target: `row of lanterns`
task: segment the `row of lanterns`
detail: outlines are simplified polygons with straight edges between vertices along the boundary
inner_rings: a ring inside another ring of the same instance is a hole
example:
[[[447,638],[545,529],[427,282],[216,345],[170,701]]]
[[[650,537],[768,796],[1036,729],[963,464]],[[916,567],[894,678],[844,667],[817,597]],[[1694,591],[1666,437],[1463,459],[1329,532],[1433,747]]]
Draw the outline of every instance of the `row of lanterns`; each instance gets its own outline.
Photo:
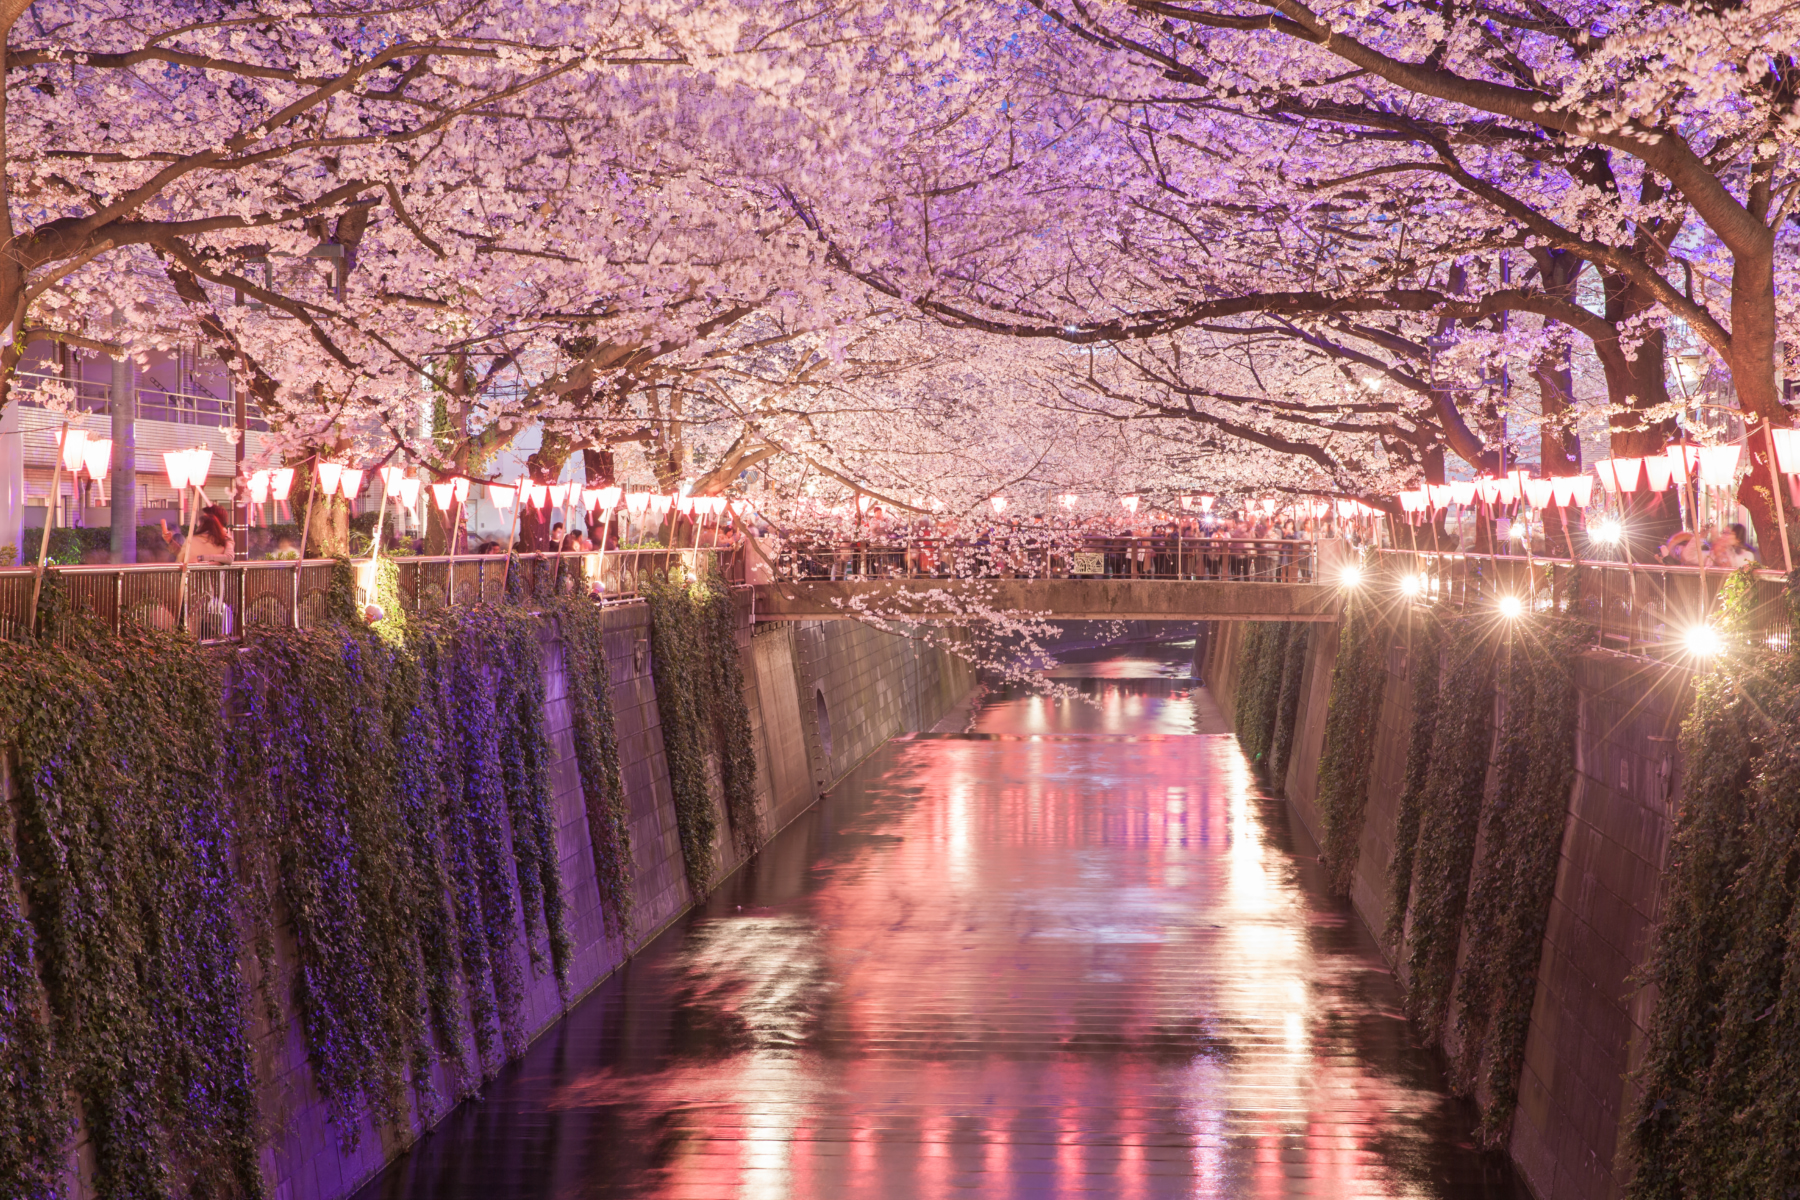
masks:
[[[93,438],[81,429],[68,429],[66,435],[60,430],[54,435],[61,450],[62,467],[74,474],[84,471],[95,481],[104,480],[110,466],[112,440],[108,438]]]
[[[582,509],[612,511],[622,504],[632,515],[650,514],[661,518],[672,509],[685,515],[721,516],[730,504],[737,513],[747,510],[747,501],[729,501],[725,496],[699,497],[636,492],[626,494],[620,486],[585,488],[573,483],[544,484],[521,481],[515,484],[486,483],[488,501],[505,513],[520,501],[543,512],[572,504],[579,497]],[[317,463],[317,476],[322,494],[356,498],[368,471],[322,460]],[[285,467],[255,471],[247,481],[252,502],[286,501],[291,493],[296,469]],[[410,509],[416,504],[424,482],[397,465],[378,468],[385,496]],[[457,475],[430,483],[432,499],[440,511],[448,512],[453,504],[466,504],[473,480]],[[170,465],[171,484],[180,488],[175,465]]]
[[[1591,506],[1596,478],[1606,494],[1634,493],[1641,488],[1659,494],[1673,485],[1685,486],[1691,481],[1708,488],[1729,488],[1734,484],[1743,449],[1742,445],[1700,446],[1674,442],[1662,455],[1605,459],[1594,464],[1594,474],[1537,479],[1521,468],[1502,476],[1481,476],[1471,480],[1425,485],[1398,495],[1403,512],[1416,513],[1474,503],[1478,495],[1483,504],[1510,504],[1522,499],[1533,508]],[[1800,473],[1800,430],[1774,430],[1779,470],[1790,475]]]

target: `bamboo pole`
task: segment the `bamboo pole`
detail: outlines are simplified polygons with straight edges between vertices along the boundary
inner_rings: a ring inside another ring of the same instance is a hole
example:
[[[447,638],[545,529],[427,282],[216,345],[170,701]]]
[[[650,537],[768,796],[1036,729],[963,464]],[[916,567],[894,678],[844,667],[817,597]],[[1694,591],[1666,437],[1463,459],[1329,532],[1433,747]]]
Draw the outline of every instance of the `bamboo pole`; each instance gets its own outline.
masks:
[[[505,602],[506,592],[516,532],[521,509],[526,502],[525,477],[521,476],[519,483],[515,485],[515,496],[511,507],[512,515],[510,520],[504,558],[500,601]]]
[[[190,481],[190,486],[194,493],[189,509],[189,519],[187,537],[182,550],[182,567],[179,586],[177,619],[179,627],[185,629],[187,625],[187,603],[189,587],[189,569],[191,561],[193,540],[197,516],[204,494],[203,487]]]
[[[1771,483],[1771,490],[1774,496],[1784,560],[1784,567],[1788,573],[1792,574],[1791,552],[1789,548],[1784,508],[1781,496],[1781,490],[1785,483],[1779,471],[1773,437],[1773,425],[1765,419],[1764,423],[1768,453],[1768,464]]]
[[[61,439],[58,443],[54,461],[52,486],[49,493],[44,526],[40,542],[40,552],[36,568],[31,606],[30,631],[35,636],[37,624],[37,616],[44,574],[46,568],[48,544],[56,507],[60,497],[60,481],[63,463],[63,447],[67,442],[70,426],[69,421],[64,420]]]
[[[292,604],[291,613],[293,628],[300,629],[299,600],[301,575],[306,558],[311,518],[318,485],[315,477],[318,454],[316,450],[306,461],[307,501],[292,584]]]
[[[381,486],[381,494],[378,506],[378,517],[374,529],[370,560],[370,577],[364,600],[365,608],[374,603],[379,581],[380,542],[383,532],[387,495],[386,483],[377,467],[373,472],[375,479]]]

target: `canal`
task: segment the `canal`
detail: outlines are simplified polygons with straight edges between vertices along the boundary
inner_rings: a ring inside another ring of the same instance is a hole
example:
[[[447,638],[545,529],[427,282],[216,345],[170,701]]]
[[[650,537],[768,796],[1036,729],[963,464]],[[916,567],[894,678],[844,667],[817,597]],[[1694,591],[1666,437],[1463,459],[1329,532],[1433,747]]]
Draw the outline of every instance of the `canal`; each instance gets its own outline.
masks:
[[[890,741],[716,892],[603,985],[485,1091],[363,1190],[359,1200],[645,1197],[1207,1197],[1525,1197],[1502,1158],[1470,1149],[1466,1109],[1445,1095],[1436,1062],[1408,1036],[1394,983],[1360,922],[1319,890],[1316,858],[1281,802],[1264,798],[1211,698],[1186,678],[1191,644],[1092,654],[1055,672],[1082,700],[998,691],[958,728]]]

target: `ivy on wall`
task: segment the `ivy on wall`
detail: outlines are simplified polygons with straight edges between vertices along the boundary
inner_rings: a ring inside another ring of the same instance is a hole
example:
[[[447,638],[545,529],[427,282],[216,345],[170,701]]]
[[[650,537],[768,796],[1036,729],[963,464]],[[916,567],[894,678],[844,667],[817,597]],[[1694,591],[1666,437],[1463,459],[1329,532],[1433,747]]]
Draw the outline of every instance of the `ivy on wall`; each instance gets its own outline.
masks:
[[[1401,945],[1410,895],[1418,832],[1438,714],[1443,628],[1436,609],[1415,609],[1410,629],[1409,664],[1412,706],[1405,773],[1397,808],[1395,836],[1389,867],[1387,910],[1383,939],[1390,949]]]
[[[1357,860],[1386,673],[1385,658],[1391,631],[1370,603],[1352,598],[1342,623],[1339,646],[1333,670],[1318,780],[1317,807],[1321,825],[1321,859],[1329,889],[1338,896],[1349,893]]]
[[[1273,737],[1289,628],[1288,623],[1254,622],[1248,624],[1240,647],[1234,716],[1240,744],[1253,766],[1267,768]]]
[[[1466,950],[1459,968],[1454,1019],[1458,1052],[1451,1068],[1455,1089],[1482,1099],[1480,1136],[1489,1147],[1504,1145],[1517,1102],[1517,1091],[1571,793],[1575,780],[1579,700],[1572,666],[1582,648],[1592,642],[1592,630],[1562,616],[1534,621],[1529,633],[1516,637],[1500,669],[1504,675],[1504,713],[1498,740],[1494,785],[1484,798],[1479,839],[1482,851],[1470,882],[1464,923]],[[1579,578],[1569,600],[1577,602]]]
[[[1693,707],[1682,729],[1683,801],[1663,883],[1662,913],[1647,974],[1658,996],[1636,1080],[1639,1102],[1630,1122],[1629,1147],[1634,1170],[1624,1193],[1635,1200],[1704,1196],[1747,1197],[1784,1196],[1800,1191],[1800,905],[1800,757],[1792,733],[1800,719],[1800,661],[1792,651],[1755,646],[1742,632],[1748,581],[1736,576],[1727,583],[1716,620],[1732,649],[1696,681]],[[1799,572],[1788,581],[1790,619],[1800,615]]]
[[[576,761],[581,778],[607,933],[620,937],[631,930],[633,864],[629,828],[630,814],[621,770],[620,755],[605,648],[603,610],[592,604],[571,599],[556,609],[563,649]]]
[[[708,786],[707,755],[716,753],[724,792],[726,818],[741,846],[754,849],[762,836],[755,801],[755,766],[728,589],[716,573],[690,580],[676,574],[644,581],[639,585],[651,611],[653,668],[661,730],[687,878],[695,897],[708,892],[716,869],[717,811]]]
[[[1276,705],[1276,717],[1269,758],[1269,774],[1272,784],[1279,790],[1283,789],[1293,746],[1307,654],[1310,643],[1311,625],[1297,623],[1290,626]]]
[[[756,757],[740,656],[736,640],[737,620],[736,607],[724,579],[715,573],[707,582],[700,598],[711,696],[710,714],[726,803],[727,814],[740,854],[749,854],[761,846],[765,835],[756,801]]]
[[[0,643],[0,727],[10,731],[17,817],[7,813],[0,906],[0,1055],[6,1091],[0,1118],[0,1195],[51,1195],[73,1121],[69,1098],[80,1096],[101,1196],[265,1195],[258,1163],[258,1122],[234,923],[231,810],[221,802],[222,761],[216,666],[185,639],[141,631],[111,639],[52,619],[62,642]]]
[[[0,1196],[56,1195],[79,1102],[94,1157],[99,1196],[259,1196],[267,1193],[247,1024],[254,1003],[277,1025],[296,1012],[315,1079],[345,1142],[354,1143],[364,1113],[403,1128],[412,1107],[431,1120],[445,1104],[432,1085],[440,1055],[458,1097],[525,1048],[523,961],[553,974],[566,997],[570,955],[553,815],[543,670],[545,623],[524,611],[460,607],[407,621],[395,604],[378,630],[352,619],[336,627],[266,633],[227,653],[201,648],[184,636],[133,630],[120,639],[65,618],[58,580],[46,585],[44,637],[32,644],[0,641],[0,713],[14,793],[0,807],[0,1169]],[[589,805],[604,912],[615,932],[629,917],[630,852],[599,609],[575,599],[558,602],[575,751]],[[347,563],[333,579],[329,609],[355,619]],[[292,975],[277,975],[276,933],[285,926],[294,936]]]
[[[34,931],[25,916],[16,856],[12,805],[0,802],[0,1094],[10,1098],[0,1109],[0,1188],[21,1200],[48,1200],[59,1195],[56,1155],[70,1129],[72,1117],[65,1100],[67,1081],[54,1056],[49,1016],[36,968]]]
[[[1409,933],[1406,948],[1406,1008],[1429,1042],[1439,1042],[1451,986],[1482,804],[1491,735],[1495,641],[1490,623],[1473,616],[1447,621],[1442,671],[1428,767],[1418,809],[1418,829],[1413,859]]]
[[[264,987],[270,986],[272,922],[278,912],[292,922],[298,953],[294,990],[318,1084],[349,1140],[362,1105],[388,1123],[404,1118],[408,1072],[420,1110],[432,1115],[442,1104],[429,1088],[437,1053],[447,1053],[459,1096],[524,1047],[523,980],[515,948],[522,914],[529,956],[541,965],[545,951],[559,982],[565,985],[569,950],[551,810],[539,623],[519,613],[458,607],[412,623],[402,647],[353,628],[291,632],[255,640],[237,657],[230,782],[249,834],[248,872],[265,968]],[[480,1070],[462,1061],[465,1001]]]

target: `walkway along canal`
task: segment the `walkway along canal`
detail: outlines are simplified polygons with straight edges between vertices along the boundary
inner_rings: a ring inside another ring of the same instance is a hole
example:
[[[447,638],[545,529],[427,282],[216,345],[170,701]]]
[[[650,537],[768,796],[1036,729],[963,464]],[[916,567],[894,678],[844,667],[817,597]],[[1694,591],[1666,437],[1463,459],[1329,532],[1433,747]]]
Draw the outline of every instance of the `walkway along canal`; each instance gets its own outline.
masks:
[[[1057,674],[1094,703],[999,692],[980,707],[971,730],[916,734],[887,742],[690,913],[628,963],[493,1083],[366,1187],[360,1200],[544,1197],[1054,1197],[1524,1197],[1503,1158],[1469,1148],[1467,1111],[1444,1093],[1436,1064],[1409,1036],[1392,979],[1360,919],[1319,887],[1316,853],[1282,802],[1264,797],[1211,697],[1186,678],[1192,643],[1062,667]]]

